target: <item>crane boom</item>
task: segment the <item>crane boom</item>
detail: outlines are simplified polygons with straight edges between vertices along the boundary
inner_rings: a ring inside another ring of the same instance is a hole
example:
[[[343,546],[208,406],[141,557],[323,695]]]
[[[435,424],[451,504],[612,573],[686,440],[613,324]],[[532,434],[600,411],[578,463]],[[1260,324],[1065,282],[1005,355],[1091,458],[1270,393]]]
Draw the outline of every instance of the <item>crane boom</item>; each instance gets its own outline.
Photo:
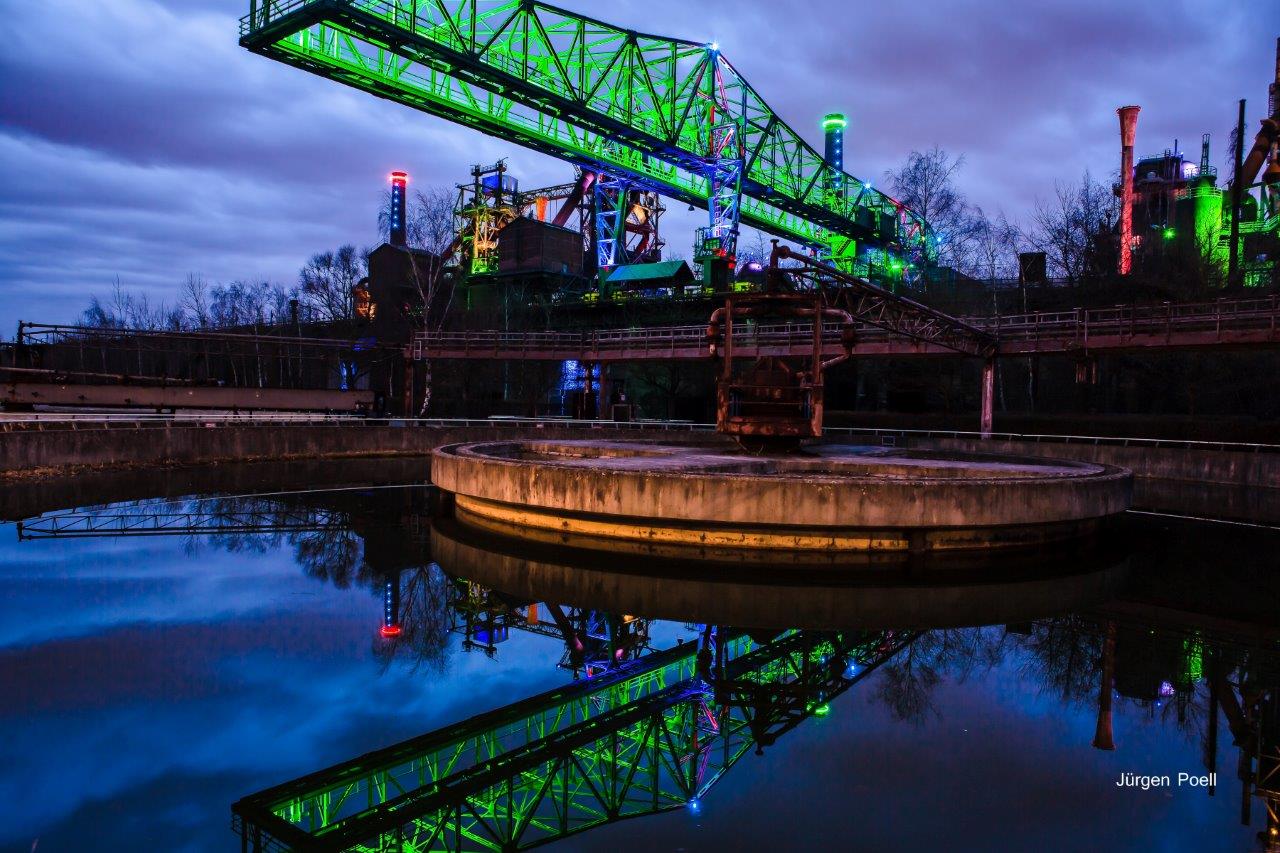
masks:
[[[843,171],[842,191],[832,192],[831,169],[819,153],[781,120],[713,44],[642,34],[532,0],[251,0],[249,14],[241,20],[241,45],[257,53],[597,171],[617,175],[690,204],[706,207],[713,194],[708,169],[714,130],[732,121],[742,137],[741,222],[819,249],[851,241],[896,255],[926,251],[925,226],[910,210]]]

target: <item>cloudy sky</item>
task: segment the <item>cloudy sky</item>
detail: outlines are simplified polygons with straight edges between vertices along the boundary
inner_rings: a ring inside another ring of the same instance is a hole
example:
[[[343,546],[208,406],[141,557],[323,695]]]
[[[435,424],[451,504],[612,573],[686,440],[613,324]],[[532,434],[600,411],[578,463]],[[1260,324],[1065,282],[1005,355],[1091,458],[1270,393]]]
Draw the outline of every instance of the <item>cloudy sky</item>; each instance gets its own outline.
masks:
[[[10,336],[19,319],[58,322],[75,319],[92,294],[104,295],[115,282],[171,303],[188,272],[216,281],[262,279],[290,284],[309,254],[347,242],[373,244],[376,207],[388,170],[405,167],[418,185],[461,182],[471,164],[505,157],[524,186],[568,180],[569,166],[254,55],[237,46],[237,20],[248,0],[43,0],[4,4],[8,47],[0,55],[0,335]],[[1139,153],[1171,147],[1175,136],[1193,151],[1203,131],[1215,134],[1214,162],[1223,167],[1238,97],[1249,98],[1251,125],[1263,111],[1280,17],[1274,0],[1038,0],[1031,2],[940,0],[877,4],[822,0],[614,0],[605,14],[584,0],[564,0],[565,5],[643,31],[715,42],[785,120],[818,144],[820,115],[837,108],[850,114],[845,168],[874,181],[912,150],[937,145],[966,157],[961,186],[983,209],[1019,219],[1061,178],[1111,173],[1118,155],[1116,105],[1140,103]],[[669,227],[667,241],[688,256],[691,234]]]

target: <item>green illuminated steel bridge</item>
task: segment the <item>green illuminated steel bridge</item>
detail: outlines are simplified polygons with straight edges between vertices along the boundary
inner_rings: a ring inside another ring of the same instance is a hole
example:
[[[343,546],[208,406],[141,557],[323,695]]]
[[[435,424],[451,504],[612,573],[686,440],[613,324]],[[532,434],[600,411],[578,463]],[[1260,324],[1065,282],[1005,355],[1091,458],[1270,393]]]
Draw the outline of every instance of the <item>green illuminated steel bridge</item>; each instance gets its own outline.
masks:
[[[834,171],[819,153],[786,124],[720,52],[717,45],[638,33],[532,0],[251,0],[249,14],[241,20],[241,44],[254,52],[579,165],[711,210],[713,229],[722,214],[748,224],[817,249],[845,268],[890,256],[922,257],[929,244],[921,220],[894,200],[851,175]]]
[[[689,643],[631,662],[598,676],[536,696],[244,798],[233,806],[233,821],[246,851],[303,850],[421,853],[428,851],[513,851],[541,845],[611,822],[696,805],[714,783],[746,753],[760,750],[811,716],[827,713],[827,703],[910,642],[910,634],[792,632],[760,646],[745,636],[728,637],[700,659],[699,644]]]

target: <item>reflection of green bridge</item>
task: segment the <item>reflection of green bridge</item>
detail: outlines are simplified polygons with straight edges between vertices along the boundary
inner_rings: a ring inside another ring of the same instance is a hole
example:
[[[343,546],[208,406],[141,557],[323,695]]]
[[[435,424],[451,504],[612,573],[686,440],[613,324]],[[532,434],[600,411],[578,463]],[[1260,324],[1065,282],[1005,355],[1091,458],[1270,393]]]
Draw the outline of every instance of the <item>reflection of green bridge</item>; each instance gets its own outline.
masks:
[[[712,654],[699,655],[698,644],[690,643],[650,655],[596,677],[536,696],[241,799],[233,807],[233,822],[245,850],[404,851],[519,850],[618,820],[670,810],[695,802],[753,745],[764,747],[814,713],[910,641],[903,635],[794,632],[761,646],[743,635],[724,640]]]

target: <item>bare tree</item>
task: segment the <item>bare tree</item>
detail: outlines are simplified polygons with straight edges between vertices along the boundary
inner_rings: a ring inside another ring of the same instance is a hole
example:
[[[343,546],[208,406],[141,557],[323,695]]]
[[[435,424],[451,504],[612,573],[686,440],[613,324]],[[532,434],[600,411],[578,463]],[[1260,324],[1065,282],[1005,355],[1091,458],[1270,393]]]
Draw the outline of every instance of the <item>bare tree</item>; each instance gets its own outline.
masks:
[[[1033,248],[1046,254],[1053,273],[1075,283],[1086,275],[1103,272],[1099,249],[1109,238],[1116,219],[1119,204],[1110,189],[1093,180],[1087,170],[1079,182],[1055,182],[1055,196],[1048,201],[1037,201],[1030,228],[1023,236]]]
[[[367,272],[367,251],[357,250],[354,245],[348,244],[340,247],[335,251],[322,252],[312,256],[299,273],[299,299],[314,319],[331,322],[351,319],[354,315],[354,288]]]
[[[885,175],[893,195],[921,219],[937,244],[937,264],[962,269],[969,265],[974,243],[974,220],[967,202],[955,184],[955,176],[964,163],[964,156],[954,156],[936,146],[926,151],[912,151],[901,169],[887,171]]]
[[[194,273],[189,273],[182,287],[179,305],[190,323],[197,328],[206,328],[211,324],[209,285],[203,277]]]
[[[235,281],[225,285],[215,285],[208,291],[207,326],[219,328],[254,326],[282,322],[287,315],[289,301],[293,296],[293,292],[267,282],[249,283],[241,281]]]
[[[164,302],[153,303],[145,292],[126,292],[118,276],[114,283],[109,297],[104,301],[95,296],[91,296],[89,308],[81,314],[81,324],[98,328],[125,328],[149,330],[177,330],[184,327],[184,316],[181,307],[170,307]]]
[[[973,207],[971,231],[973,238],[973,249],[970,268],[963,270],[969,275],[992,282],[999,278],[1013,278],[1017,275],[1016,261],[1021,235],[1017,228],[1009,223],[1002,212],[994,219],[988,218],[980,207]]]

